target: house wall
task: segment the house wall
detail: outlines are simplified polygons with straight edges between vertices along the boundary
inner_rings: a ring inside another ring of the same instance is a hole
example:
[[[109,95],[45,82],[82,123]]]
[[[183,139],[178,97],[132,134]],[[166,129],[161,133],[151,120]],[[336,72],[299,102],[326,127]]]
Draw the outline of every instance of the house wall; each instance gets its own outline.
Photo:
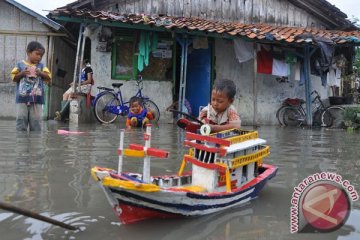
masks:
[[[197,17],[214,20],[227,21],[238,21],[244,23],[265,23],[277,25],[300,26],[304,27],[311,26],[320,28],[325,26],[315,18],[311,16],[302,9],[295,6],[286,0],[151,0],[99,0],[95,2],[95,8],[101,10],[108,10],[123,13],[139,13],[143,12],[147,14],[163,14],[173,16]]]
[[[164,0],[154,1],[141,0],[137,1],[121,0],[96,1],[95,8],[101,10],[108,10],[123,13],[134,13],[144,12],[147,14],[164,14],[175,16],[197,17],[225,21],[237,21],[247,23],[264,23],[278,25],[324,28],[326,25],[301,9],[284,0],[224,0],[220,1],[208,0]],[[278,107],[280,107],[283,100],[289,97],[305,98],[304,87],[291,80],[286,83],[279,83],[273,75],[254,74],[254,61],[250,61],[240,64],[236,61],[232,41],[220,39],[216,39],[215,50],[216,64],[215,62],[216,74],[216,79],[226,78],[235,80],[238,90],[236,98],[234,103],[240,114],[244,125],[259,124],[277,124],[275,114]],[[100,77],[104,84],[108,85],[112,82],[105,79],[110,79],[110,53],[97,53],[99,60],[105,65],[101,67],[101,72],[95,72],[96,79]],[[170,100],[171,92],[171,87],[169,82],[154,82],[154,88],[155,90],[154,95],[158,97],[156,93],[162,92],[160,96]],[[320,79],[311,75],[312,87],[317,90],[323,98],[328,98],[328,93],[327,89],[321,86]],[[124,89],[127,89],[129,83],[126,83]],[[106,59],[106,61],[101,61],[101,59]],[[165,103],[162,107],[167,107]],[[159,108],[162,112],[164,108]]]
[[[102,86],[112,88],[111,83],[122,83],[124,84],[121,88],[124,100],[128,100],[137,93],[137,89],[136,82],[129,80],[130,81],[115,80],[111,78],[111,52],[100,52],[96,50],[96,46],[98,46],[98,34],[100,30],[100,27],[91,32],[89,37],[91,41],[91,64],[93,71],[94,80],[94,85],[92,88],[92,95],[96,95],[97,91],[97,86]],[[143,94],[148,97],[156,103],[159,108],[161,115],[160,121],[164,122],[166,121],[170,121],[172,117],[171,113],[164,111],[172,102],[172,87],[173,85],[171,81],[161,81],[143,80]]]
[[[278,82],[275,76],[264,74],[255,74],[254,60],[250,60],[241,64],[236,60],[233,48],[233,40],[216,39],[215,49],[216,59],[215,71],[217,79],[225,78],[234,80],[237,87],[237,91],[234,104],[241,117],[243,125],[261,124],[262,125],[274,125],[278,123],[275,115],[277,110],[281,105],[283,100],[287,98],[300,98],[305,99],[305,85],[300,86],[298,82],[294,80],[293,76],[289,76],[289,82]],[[321,86],[321,81],[319,77],[311,75],[312,88],[317,90],[323,98],[328,98],[328,89]],[[254,112],[254,98],[256,98],[257,110]],[[254,121],[255,114],[255,123]]]
[[[0,118],[8,118],[12,119],[16,117],[15,106],[15,91],[16,87],[10,78],[10,72],[16,65],[16,63],[27,58],[26,51],[27,44],[32,41],[38,41],[44,46],[45,52],[42,61],[50,70],[54,75],[56,69],[52,69],[53,61],[52,55],[53,50],[58,51],[63,58],[62,62],[66,65],[65,69],[73,69],[74,64],[72,60],[74,54],[74,50],[72,51],[73,55],[70,55],[71,51],[62,44],[58,44],[58,42],[63,40],[53,40],[59,37],[48,36],[50,29],[35,18],[21,11],[17,8],[1,0],[0,1],[0,97]],[[51,86],[50,88],[50,97],[54,97],[56,99],[62,95],[63,90],[51,92]],[[56,75],[53,80],[55,87],[57,84]],[[48,113],[46,111],[43,117],[47,117]]]

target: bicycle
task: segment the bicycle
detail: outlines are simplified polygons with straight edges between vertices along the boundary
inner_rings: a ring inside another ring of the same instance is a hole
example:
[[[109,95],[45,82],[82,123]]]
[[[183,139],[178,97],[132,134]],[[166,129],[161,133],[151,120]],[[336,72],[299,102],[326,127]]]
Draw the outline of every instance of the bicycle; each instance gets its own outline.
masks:
[[[323,111],[323,112],[321,116],[322,126],[325,127],[330,127],[334,126],[336,128],[342,128],[344,125],[344,117],[345,109],[342,107],[337,105],[333,105],[328,107]]]
[[[119,115],[123,116],[127,116],[129,112],[129,101],[124,101],[121,90],[122,83],[113,83],[112,85],[113,89],[99,86],[98,89],[101,90],[95,97],[93,101],[94,110],[94,114],[97,120],[101,123],[110,123],[114,122]],[[157,123],[160,117],[160,112],[158,106],[151,100],[147,97],[142,94],[143,86],[142,78],[140,74],[136,80],[136,86],[138,87],[138,91],[134,96],[142,99],[142,103],[144,107],[152,112],[155,118],[149,121],[152,123]],[[116,92],[115,89],[119,89]]]
[[[317,126],[330,127],[335,123],[335,127],[339,127],[342,122],[342,116],[345,111],[342,107],[338,106],[333,106],[325,107],[318,92],[314,90],[310,95],[316,95],[312,102],[315,105],[312,110],[313,114],[313,125]],[[277,117],[280,124],[287,126],[300,126],[306,123],[306,111],[303,105],[306,102],[301,99],[286,99],[282,107],[279,108],[277,112]]]

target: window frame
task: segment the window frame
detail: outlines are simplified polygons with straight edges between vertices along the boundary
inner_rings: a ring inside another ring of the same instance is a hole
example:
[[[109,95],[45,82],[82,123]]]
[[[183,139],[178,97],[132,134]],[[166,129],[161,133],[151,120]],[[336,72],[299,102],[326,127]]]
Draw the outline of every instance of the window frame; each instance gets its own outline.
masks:
[[[136,38],[134,34],[130,34],[132,35],[128,35],[116,36],[113,43],[112,49],[111,74],[111,78],[115,80],[129,80],[134,79],[134,78],[137,74],[137,56],[135,52],[135,40]],[[127,75],[121,74],[117,74],[116,72],[117,58],[117,51],[118,49],[117,44],[120,42],[128,42],[132,43],[132,73]]]
[[[118,34],[118,35],[114,37],[114,40],[112,44],[111,59],[111,78],[114,80],[126,80],[126,81],[130,80],[135,79],[138,74],[142,74],[138,70],[137,65],[138,61],[137,42],[137,36],[139,32],[129,32],[127,33]],[[132,42],[132,73],[127,75],[121,74],[116,74],[117,57],[118,47],[119,42]],[[173,41],[172,48],[171,46],[172,56],[171,62],[172,66],[172,79],[166,80],[156,80],[159,81],[175,81],[176,67],[176,41],[174,38],[170,37],[159,36],[158,41],[164,40]],[[150,77],[146,77],[142,80],[155,80]]]

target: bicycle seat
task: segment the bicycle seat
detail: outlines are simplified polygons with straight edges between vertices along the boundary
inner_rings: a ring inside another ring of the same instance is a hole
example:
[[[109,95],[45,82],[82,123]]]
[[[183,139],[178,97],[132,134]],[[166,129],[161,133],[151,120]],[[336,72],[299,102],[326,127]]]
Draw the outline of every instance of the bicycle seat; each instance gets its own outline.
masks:
[[[101,86],[97,87],[98,89],[108,91],[114,91],[114,90],[106,87],[102,87]]]
[[[124,84],[122,83],[114,83],[111,85],[115,88],[119,88]]]

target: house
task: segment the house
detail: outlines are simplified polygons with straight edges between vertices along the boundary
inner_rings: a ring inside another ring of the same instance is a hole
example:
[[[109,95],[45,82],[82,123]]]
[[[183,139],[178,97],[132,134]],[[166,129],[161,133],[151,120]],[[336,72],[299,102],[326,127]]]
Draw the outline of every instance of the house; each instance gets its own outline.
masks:
[[[331,49],[330,60],[335,55],[347,61],[347,70],[351,64],[352,48],[359,43],[360,35],[356,28],[339,9],[324,0],[303,1],[299,0],[255,0],[251,1],[241,0],[199,0],[195,1],[161,0],[148,1],[144,0],[123,1],[109,0],[96,1],[86,0],[79,0],[61,8],[56,9],[50,13],[49,17],[68,26],[83,24],[86,36],[91,42],[90,55],[96,84],[110,87],[113,82],[123,82],[125,97],[129,97],[135,93],[133,79],[140,73],[145,81],[144,90],[158,105],[163,116],[170,117],[165,112],[166,107],[170,105],[174,96],[178,94],[180,102],[187,98],[192,105],[193,114],[197,115],[200,107],[209,104],[212,82],[217,79],[234,79],[238,90],[234,104],[240,114],[244,125],[276,124],[275,112],[285,98],[294,97],[306,99],[308,103],[306,107],[308,115],[307,120],[311,125],[311,90],[316,89],[325,100],[332,93],[326,81],[326,72],[313,72],[314,61],[326,50],[320,47],[324,44]],[[279,54],[281,63],[281,74],[261,70],[264,56],[260,54],[263,47],[273,55]],[[144,38],[147,47],[154,46],[147,55],[142,52]],[[290,62],[285,64],[284,57],[292,54]]]
[[[0,0],[0,90],[1,94],[0,103],[0,118],[5,118],[12,119],[16,117],[15,104],[15,85],[10,78],[10,73],[13,67],[15,67],[17,62],[26,59],[26,48],[28,43],[32,41],[37,41],[43,44],[45,51],[42,61],[50,70],[53,77],[51,86],[46,89],[46,102],[43,109],[43,115],[46,120],[49,116],[49,112],[54,112],[62,98],[62,94],[73,78],[74,70],[76,47],[66,30],[59,24],[50,19],[46,18],[13,0]]]

